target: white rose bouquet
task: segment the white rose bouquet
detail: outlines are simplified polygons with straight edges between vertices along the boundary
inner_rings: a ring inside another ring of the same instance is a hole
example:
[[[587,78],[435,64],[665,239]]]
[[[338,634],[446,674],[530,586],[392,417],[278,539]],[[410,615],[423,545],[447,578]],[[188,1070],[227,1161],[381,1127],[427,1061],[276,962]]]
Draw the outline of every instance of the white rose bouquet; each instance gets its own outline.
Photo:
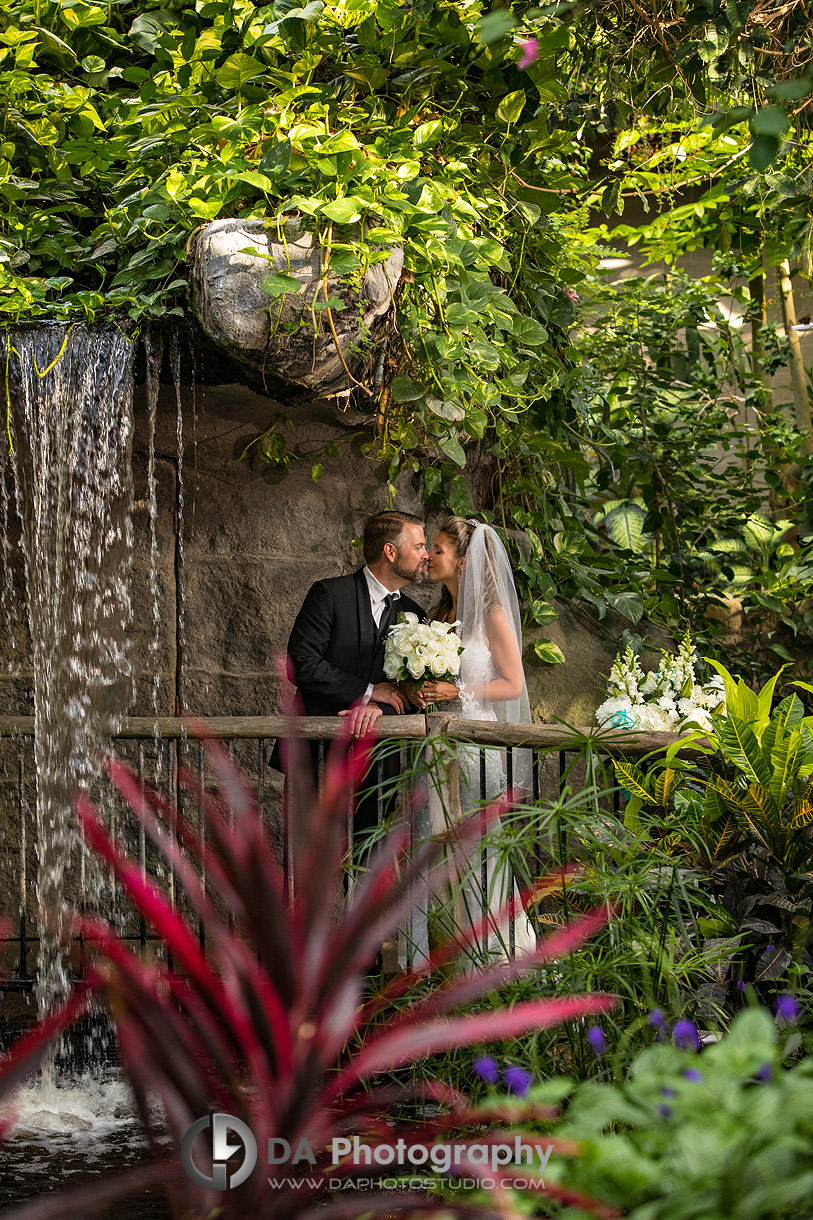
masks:
[[[390,681],[410,681],[419,688],[426,679],[454,682],[460,671],[460,658],[464,648],[454,629],[460,624],[435,621],[422,623],[414,612],[401,613],[398,620],[389,630],[385,645],[384,672]]]

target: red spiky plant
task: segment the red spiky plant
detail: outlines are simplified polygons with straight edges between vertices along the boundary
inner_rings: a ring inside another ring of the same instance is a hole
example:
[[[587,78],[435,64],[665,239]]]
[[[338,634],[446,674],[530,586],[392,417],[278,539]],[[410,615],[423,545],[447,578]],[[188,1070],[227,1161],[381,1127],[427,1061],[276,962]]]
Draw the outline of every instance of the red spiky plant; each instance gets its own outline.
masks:
[[[487,1172],[497,1183],[492,1204],[432,1199],[418,1191],[362,1191],[330,1197],[329,1180],[369,1177],[372,1170],[346,1163],[331,1167],[330,1146],[334,1137],[354,1135],[377,1144],[430,1145],[441,1137],[493,1143],[495,1125],[523,1118],[522,1103],[480,1110],[442,1084],[410,1086],[379,1078],[436,1052],[508,1038],[608,1009],[613,998],[597,995],[527,1001],[508,1008],[454,1016],[454,1012],[536,967],[568,954],[605,921],[606,911],[597,912],[542,941],[534,955],[444,979],[410,1003],[411,987],[453,961],[484,929],[469,928],[365,1002],[364,979],[384,939],[407,920],[418,878],[453,866],[448,856],[470,849],[500,814],[499,805],[466,819],[450,834],[408,851],[408,833],[402,825],[382,844],[349,898],[342,902],[348,792],[356,789],[369,764],[368,749],[345,742],[330,754],[321,796],[294,820],[295,891],[292,898],[249,787],[222,747],[209,740],[206,749],[220,785],[216,795],[204,789],[192,773],[178,777],[205,814],[205,842],[187,819],[122,762],[110,760],[108,774],[176,875],[206,933],[206,953],[200,949],[198,933],[114,843],[89,798],[79,797],[75,807],[88,845],[114,872],[124,892],[164,942],[173,964],[146,963],[101,919],[76,919],[76,925],[90,947],[93,965],[59,1010],[30,1032],[0,1061],[0,1105],[35,1067],[59,1035],[102,997],[113,1022],[120,1059],[154,1153],[153,1164],[26,1205],[12,1214],[20,1220],[68,1220],[93,1214],[148,1183],[163,1185],[178,1220],[200,1220],[215,1213],[224,1220],[317,1220],[402,1214],[511,1218],[511,1168]],[[244,1184],[221,1193],[195,1185],[181,1168],[179,1151],[185,1130],[198,1119],[217,1110],[246,1121],[258,1140],[259,1164]],[[317,1164],[264,1166],[268,1137],[282,1137],[294,1148],[307,1138]],[[607,1218],[616,1213],[602,1204],[548,1188],[545,1196]],[[431,1101],[434,1116],[413,1124],[390,1116],[420,1101]],[[463,1159],[460,1167],[468,1177],[485,1172]],[[387,1005],[398,997],[401,1003],[386,1020]]]

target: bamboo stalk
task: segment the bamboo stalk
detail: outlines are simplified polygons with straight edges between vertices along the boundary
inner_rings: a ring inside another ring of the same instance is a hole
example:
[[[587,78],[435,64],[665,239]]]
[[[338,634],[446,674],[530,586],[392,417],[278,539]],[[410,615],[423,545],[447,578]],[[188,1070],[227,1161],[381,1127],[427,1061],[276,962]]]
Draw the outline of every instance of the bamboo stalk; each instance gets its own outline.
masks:
[[[805,435],[804,450],[809,451],[813,437],[813,421],[811,417],[811,408],[807,388],[807,378],[802,353],[799,333],[794,329],[796,325],[796,310],[789,263],[787,259],[778,264],[777,273],[779,293],[784,325],[789,344],[791,356],[790,368],[795,417],[797,426]]]

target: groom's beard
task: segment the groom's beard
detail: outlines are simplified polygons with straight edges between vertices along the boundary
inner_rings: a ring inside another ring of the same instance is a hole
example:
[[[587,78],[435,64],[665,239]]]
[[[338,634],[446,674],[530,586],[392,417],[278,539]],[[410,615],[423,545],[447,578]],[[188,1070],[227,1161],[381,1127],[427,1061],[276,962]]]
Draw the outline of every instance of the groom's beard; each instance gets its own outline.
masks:
[[[426,578],[426,560],[421,561],[415,566],[411,568],[401,560],[400,555],[396,555],[396,558],[393,563],[393,572],[399,578],[412,583],[420,583]]]

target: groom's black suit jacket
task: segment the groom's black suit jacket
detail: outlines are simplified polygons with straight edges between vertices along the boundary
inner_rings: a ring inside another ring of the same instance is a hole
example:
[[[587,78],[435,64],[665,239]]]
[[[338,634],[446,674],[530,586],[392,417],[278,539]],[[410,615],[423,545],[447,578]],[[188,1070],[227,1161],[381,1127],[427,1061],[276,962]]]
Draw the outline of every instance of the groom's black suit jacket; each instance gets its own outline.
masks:
[[[333,715],[349,707],[364,695],[369,684],[384,681],[384,641],[377,630],[372,614],[368,585],[362,568],[352,574],[318,581],[311,587],[297,616],[289,639],[288,650],[294,677],[307,715]],[[422,607],[402,594],[395,604],[396,612],[415,612],[422,621],[425,616]],[[385,714],[395,711],[388,705],[383,705]]]

